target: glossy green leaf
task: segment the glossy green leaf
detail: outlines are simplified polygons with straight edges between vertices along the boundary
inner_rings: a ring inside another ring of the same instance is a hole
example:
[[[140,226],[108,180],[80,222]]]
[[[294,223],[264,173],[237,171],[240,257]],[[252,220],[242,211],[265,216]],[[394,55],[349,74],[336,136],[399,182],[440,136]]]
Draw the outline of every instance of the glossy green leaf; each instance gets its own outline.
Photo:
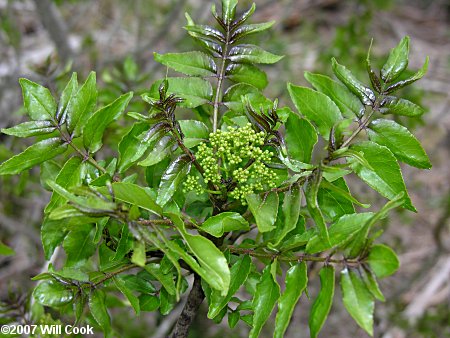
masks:
[[[64,239],[63,244],[64,251],[66,252],[67,257],[65,266],[78,266],[86,261],[90,257],[94,254],[97,246],[94,243],[94,237],[95,227],[89,224],[84,224],[86,225],[79,226],[71,230]]]
[[[96,76],[95,72],[91,72],[85,82],[82,86],[78,91],[74,98],[70,101],[67,107],[67,127],[68,131],[72,133],[76,136],[80,135],[80,133],[87,121],[94,111],[96,104],[97,99]]]
[[[375,190],[388,199],[392,199],[401,193],[405,193],[405,198],[403,206],[411,211],[415,211],[407,192],[399,166],[395,157],[387,148],[370,141],[366,141],[352,146],[351,148],[362,153],[364,157],[373,169],[373,171],[363,166],[352,159],[349,160],[350,166],[360,178]]]
[[[106,297],[104,291],[100,289],[94,289],[89,296],[89,308],[90,312],[97,323],[105,333],[106,336],[108,337],[111,330],[111,320],[107,310],[106,301]]]
[[[33,294],[34,299],[39,303],[45,306],[55,307],[59,307],[71,302],[73,300],[74,296],[72,291],[56,281],[51,280],[49,281],[45,281],[41,283],[34,289]]]
[[[145,311],[152,312],[156,310],[157,310],[160,305],[160,299],[157,297],[153,295],[143,295],[139,296],[139,303],[141,311]]]
[[[156,143],[151,151],[146,158],[138,163],[141,166],[151,166],[156,164],[160,162],[168,156],[170,155],[175,144],[175,140],[170,136],[164,136]]]
[[[198,260],[198,263],[203,270],[201,276],[212,288],[221,291],[221,295],[225,296],[228,292],[230,284],[230,272],[227,261],[222,253],[211,241],[204,237],[199,235],[191,235],[186,230],[183,222],[176,214],[169,214],[169,216],[172,220],[185,241],[188,247]],[[185,262],[194,268],[194,262],[190,261]],[[186,261],[186,254],[181,257]],[[176,251],[179,255],[180,251]]]
[[[389,247],[382,244],[378,244],[373,246],[370,250],[367,260],[372,270],[378,278],[383,278],[393,274],[399,268],[400,264],[397,256],[393,250]]]
[[[179,105],[181,106],[189,108],[194,108],[204,104],[210,102],[212,98],[213,92],[211,84],[207,81],[200,78],[192,78],[172,77],[167,78],[168,84],[168,93],[176,95],[186,100]],[[150,90],[150,95],[153,97],[159,97],[158,90],[162,80],[155,82],[152,86]]]
[[[371,89],[365,86],[357,80],[353,74],[344,66],[337,63],[336,59],[332,57],[332,67],[333,71],[336,76],[351,92],[357,96],[364,105],[373,106],[375,99],[375,95]]]
[[[184,135],[184,139],[183,140],[184,144],[187,148],[191,148],[203,142],[209,138],[209,130],[207,126],[203,122],[194,120],[180,120],[179,123],[182,131]]]
[[[243,112],[245,108],[242,102],[242,97],[249,96],[252,94],[261,95],[259,89],[252,85],[245,83],[238,83],[228,88],[223,97],[223,101],[225,106],[234,111],[239,112]]]
[[[250,63],[271,64],[275,63],[282,59],[285,56],[281,56],[270,53],[255,45],[249,44],[242,44],[232,47],[229,52],[228,57],[230,61],[239,63],[244,62]]]
[[[341,112],[344,117],[349,118],[353,118],[356,116],[360,116],[361,112],[364,108],[359,99],[343,85],[327,76],[319,74],[314,74],[309,72],[305,72],[304,75],[307,81],[312,84],[315,89],[331,98],[332,101],[337,105]]]
[[[383,66],[381,70],[381,77],[386,83],[390,83],[396,79],[408,66],[409,46],[410,38],[406,35],[399,43],[395,48],[391,49],[388,58],[386,62]]]
[[[335,270],[333,266],[323,266],[319,273],[321,285],[321,288],[317,297],[312,306],[309,317],[309,322],[310,334],[311,338],[316,338],[327,318],[332,305],[335,287]]]
[[[273,242],[269,247],[277,247],[283,241],[287,234],[296,228],[300,215],[300,209],[301,205],[302,193],[300,188],[298,184],[294,184],[285,194],[282,206],[282,226],[278,225],[275,231]]]
[[[321,180],[321,176],[320,172],[316,172],[313,176],[308,182],[306,186],[305,193],[307,207],[310,214],[318,230],[319,236],[325,244],[330,245],[328,229],[318,203],[318,193]]]
[[[192,51],[194,52],[178,53],[172,53],[162,54],[154,53],[155,62],[156,61],[162,64],[186,75],[195,76],[200,76],[204,77],[216,75],[216,66],[213,59],[206,54],[198,51]]]
[[[341,246],[350,241],[357,232],[363,228],[365,224],[369,221],[374,214],[369,212],[370,213],[355,213],[342,216],[329,227],[330,246],[322,241],[318,235],[314,235],[308,242],[305,252],[313,254],[325,251],[332,248]]]
[[[228,291],[226,295],[224,296],[221,295],[220,291],[212,290],[209,302],[208,318],[212,319],[216,317],[224,307],[226,307],[229,302],[234,295],[245,282],[249,274],[251,267],[251,260],[250,256],[246,255],[242,255],[235,264],[232,265],[230,271],[230,286]]]
[[[382,106],[382,111],[387,114],[391,114],[405,116],[414,117],[421,116],[425,111],[423,108],[417,105],[412,102],[405,99],[393,97],[389,97],[386,101]]]
[[[254,24],[250,24],[241,26],[232,32],[231,39],[232,43],[234,43],[243,38],[251,34],[255,34],[256,33],[261,32],[270,28],[274,25],[275,21],[272,21],[268,22]]]
[[[71,187],[78,186],[82,183],[82,181],[84,174],[84,166],[81,159],[78,157],[71,157],[65,164],[56,177],[55,182],[62,187],[67,189]],[[45,213],[49,213],[57,207],[63,204],[66,199],[59,194],[54,192],[51,198],[44,211]]]
[[[41,230],[41,239],[43,247],[46,260],[50,260],[51,257],[56,247],[62,243],[67,233],[66,227],[64,223],[60,220],[52,220],[45,218],[42,225]]]
[[[296,305],[300,297],[307,286],[308,279],[306,263],[302,262],[291,267],[286,274],[286,285],[284,293],[281,296],[278,302],[278,312],[276,318],[274,338],[283,338],[290,321]]]
[[[374,274],[371,270],[363,266],[363,268],[359,270],[367,288],[371,293],[374,297],[381,301],[385,302],[385,298],[380,289],[378,283]]]
[[[48,160],[53,158],[67,150],[68,145],[64,143],[59,137],[55,138],[52,138],[37,142],[26,149],[23,152],[12,157],[0,165],[0,175],[8,175],[17,174],[34,166]]]
[[[246,198],[249,208],[255,218],[256,222],[258,228],[261,233],[270,231],[276,227],[274,225],[277,218],[278,212],[279,198],[277,192],[270,192],[262,195],[256,194],[247,195]]]
[[[119,173],[123,173],[144,155],[145,151],[153,145],[151,141],[138,138],[139,134],[140,135],[149,128],[148,123],[144,122],[145,123],[138,123],[134,124],[131,130],[126,134],[122,138],[118,146],[119,153],[119,157],[117,165],[117,169]]]
[[[204,222],[200,225],[199,229],[215,237],[222,237],[226,233],[232,231],[248,231],[250,228],[248,223],[239,213],[233,212],[224,212],[217,215],[210,217]]]
[[[128,224],[124,224],[122,227],[120,238],[117,244],[117,246],[115,254],[109,259],[112,261],[120,260],[121,259],[133,249],[133,236],[131,232],[130,232],[128,228]]]
[[[423,169],[430,169],[432,166],[427,155],[419,142],[411,132],[406,128],[392,120],[378,119],[369,124],[368,134],[369,139],[379,144],[388,148],[397,158],[399,160],[412,166]]]
[[[181,183],[190,172],[192,162],[190,160],[186,155],[181,155],[172,162],[162,176],[158,190],[158,195],[156,201],[157,204],[163,207],[172,197]]]
[[[222,0],[222,17],[225,24],[230,25],[233,20],[234,20],[236,9],[237,3],[238,5],[238,0]]]
[[[155,201],[151,196],[147,190],[140,186],[132,183],[120,182],[116,182],[111,185],[114,192],[114,195],[117,200],[135,205],[158,215],[162,214],[162,209]],[[103,193],[107,193],[107,189],[103,188],[99,190]]]
[[[102,140],[104,132],[107,126],[115,120],[117,120],[126,108],[134,93],[130,92],[121,96],[113,102],[97,111],[92,115],[90,117],[83,129],[83,142],[86,148],[92,153],[94,153],[100,149],[102,145]]]
[[[427,57],[421,69],[420,69],[411,77],[405,80],[400,81],[388,87],[385,91],[388,94],[393,92],[406,86],[407,86],[420,79],[427,73],[429,61],[429,57]]]
[[[259,336],[263,326],[270,316],[276,303],[280,296],[280,287],[277,282],[275,272],[277,263],[275,261],[270,265],[266,266],[259,282],[256,287],[256,291],[253,298],[252,307],[254,312],[253,319],[252,328],[249,334],[249,338],[255,338]]]
[[[15,254],[15,251],[11,248],[2,242],[0,240],[0,256],[10,256]]]
[[[170,295],[176,295],[177,292],[175,283],[174,281],[172,272],[167,273],[163,273],[161,269],[161,264],[152,263],[147,265],[143,268],[158,280],[165,289]]]
[[[140,305],[138,297],[134,295],[132,291],[128,288],[124,280],[119,277],[114,277],[116,278],[113,278],[114,283],[118,290],[127,298],[134,310],[137,316],[138,315],[139,317],[140,311]]]
[[[341,216],[347,214],[351,214],[355,212],[353,204],[355,202],[360,203],[353,197],[352,197],[345,181],[342,177],[331,183],[324,180],[322,180],[317,196],[318,204],[325,218],[331,221],[335,220]]]
[[[285,141],[286,141],[288,153],[292,158],[305,163],[310,163],[314,147],[318,139],[316,131],[313,125],[306,119],[300,117],[293,113],[290,113],[285,125],[286,129]]]
[[[71,78],[64,89],[61,95],[58,106],[56,114],[56,120],[60,122],[60,123],[64,123],[67,117],[67,110],[72,101],[76,95],[78,90],[78,86],[77,73],[73,72]]]
[[[141,240],[139,241],[134,241],[133,246],[133,253],[131,257],[131,262],[137,265],[137,266],[144,267],[146,264],[146,250],[145,243]]]
[[[234,328],[237,324],[239,322],[240,316],[239,312],[237,311],[231,311],[233,312],[228,312],[228,324],[230,328]]]
[[[48,121],[41,121],[28,121],[15,126],[10,128],[2,129],[1,130],[2,133],[18,137],[28,137],[48,134],[56,130],[56,128],[53,123],[54,122]]]
[[[364,282],[359,275],[355,271],[345,268],[341,273],[341,286],[343,297],[343,302],[345,307],[349,313],[358,324],[361,327],[371,336],[373,336],[373,322],[374,302],[373,297],[365,285]]]
[[[318,129],[320,134],[327,140],[329,139],[331,129],[342,117],[340,110],[337,106],[329,97],[324,94],[306,87],[296,86],[292,84],[287,84],[291,99],[299,112],[308,119],[313,122],[314,122]]]
[[[226,68],[226,72],[227,78],[233,82],[238,83],[244,83],[249,84],[261,90],[267,86],[268,82],[266,73],[255,66],[251,64],[236,64],[232,63]]]
[[[21,78],[19,81],[22,90],[24,105],[31,119],[37,121],[50,120],[54,120],[57,108],[56,103],[50,91],[46,88],[25,78]]]

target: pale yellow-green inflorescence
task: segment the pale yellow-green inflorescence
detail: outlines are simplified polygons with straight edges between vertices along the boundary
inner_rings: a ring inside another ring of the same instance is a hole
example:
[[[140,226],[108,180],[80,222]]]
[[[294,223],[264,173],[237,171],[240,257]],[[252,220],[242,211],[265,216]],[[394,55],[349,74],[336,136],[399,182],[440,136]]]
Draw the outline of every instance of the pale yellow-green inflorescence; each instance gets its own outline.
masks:
[[[234,189],[227,194],[234,199],[239,199],[245,202],[245,195],[260,192],[275,187],[278,176],[273,170],[267,167],[264,163],[268,163],[274,154],[271,151],[262,149],[266,135],[264,132],[255,132],[250,123],[241,128],[228,127],[226,131],[219,130],[209,135],[209,142],[204,142],[199,145],[195,155],[199,163],[204,169],[203,180],[205,184],[212,183],[219,186],[231,181],[236,182]],[[193,175],[188,177],[184,185],[184,192],[195,191],[198,195],[205,192],[204,186],[200,183],[201,177]]]

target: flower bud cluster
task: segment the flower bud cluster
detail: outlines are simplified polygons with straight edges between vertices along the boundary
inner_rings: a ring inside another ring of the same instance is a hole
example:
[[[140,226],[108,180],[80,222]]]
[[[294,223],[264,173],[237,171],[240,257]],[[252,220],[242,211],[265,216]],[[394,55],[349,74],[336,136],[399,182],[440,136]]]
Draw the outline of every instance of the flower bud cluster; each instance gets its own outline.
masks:
[[[203,179],[206,184],[210,182],[219,187],[223,186],[225,183],[234,182],[234,188],[227,194],[234,199],[241,199],[244,203],[246,195],[270,189],[276,187],[277,174],[263,163],[269,163],[274,153],[263,148],[266,135],[263,131],[258,133],[254,131],[250,123],[244,127],[240,128],[229,127],[225,132],[220,130],[210,134],[209,143],[203,142],[198,146],[198,150],[195,155],[199,163],[204,169]],[[196,176],[189,176],[184,185],[185,191],[194,190],[199,194],[205,192]]]

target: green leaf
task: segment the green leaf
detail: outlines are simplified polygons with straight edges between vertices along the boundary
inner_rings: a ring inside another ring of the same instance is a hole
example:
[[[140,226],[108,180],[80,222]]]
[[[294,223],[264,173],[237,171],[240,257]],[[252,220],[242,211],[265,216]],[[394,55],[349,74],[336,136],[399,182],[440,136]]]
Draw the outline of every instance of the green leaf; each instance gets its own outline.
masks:
[[[211,241],[204,237],[199,235],[192,235],[186,232],[185,226],[182,220],[175,214],[167,214],[172,220],[185,241],[191,252],[194,254],[198,261],[200,266],[195,266],[191,260],[186,261],[187,255],[182,251],[177,250],[176,253],[183,255],[182,258],[193,268],[201,267],[201,277],[214,289],[221,291],[221,295],[225,296],[229,290],[230,282],[230,272],[227,261],[222,253]]]
[[[272,191],[267,193],[262,196],[258,194],[247,195],[246,198],[249,208],[255,218],[256,222],[258,228],[261,233],[270,231],[276,227],[274,225],[277,218],[278,211],[279,199],[278,194]]]
[[[391,49],[387,62],[384,65],[381,70],[381,76],[383,80],[387,83],[391,83],[393,81],[407,68],[408,64],[409,48],[409,44],[410,40],[408,36],[405,36],[399,43],[395,48]]]
[[[50,281],[45,281],[41,283],[34,289],[33,294],[34,299],[39,303],[45,306],[54,307],[59,307],[71,302],[74,296],[72,291],[61,284],[52,280]]]
[[[417,105],[412,102],[405,99],[393,97],[388,97],[385,102],[382,106],[382,112],[387,114],[391,114],[404,116],[415,117],[421,116],[425,111],[423,108]]]
[[[392,120],[378,119],[370,123],[369,128],[367,131],[370,140],[388,148],[397,158],[399,160],[412,166],[423,169],[430,169],[432,166],[427,155],[419,142],[409,130]]]
[[[119,157],[117,166],[117,170],[119,173],[123,173],[137,161],[142,157],[146,150],[152,146],[152,142],[150,140],[137,138],[145,131],[148,130],[149,126],[145,121],[144,123],[138,123],[134,124],[131,130],[123,136],[118,146],[119,153]]]
[[[268,29],[272,27],[275,22],[276,21],[272,21],[268,22],[255,24],[250,24],[241,26],[235,30],[234,31],[231,36],[231,43],[235,43],[236,42],[242,38],[251,34],[254,34]]]
[[[160,264],[153,263],[149,264],[148,264],[144,267],[147,272],[148,272],[157,279],[168,293],[168,294],[172,295],[176,295],[177,292],[172,272],[164,274],[161,268]]]
[[[318,139],[316,131],[313,125],[306,119],[302,118],[291,112],[285,125],[286,129],[285,141],[286,141],[288,153],[292,158],[305,163],[310,163],[314,147]]]
[[[321,173],[316,171],[312,178],[308,182],[306,186],[305,193],[307,207],[312,219],[313,219],[318,230],[320,239],[327,245],[330,245],[330,241],[327,226],[324,219],[323,215],[319,207],[318,200],[318,192],[320,184],[322,178]]]
[[[74,98],[70,101],[67,107],[67,128],[69,132],[74,134],[74,136],[78,136],[86,123],[93,112],[95,108],[97,99],[96,76],[95,72],[91,72],[82,87],[78,91]]]
[[[67,150],[68,145],[63,142],[60,138],[56,137],[40,141],[27,148],[21,153],[12,157],[0,165],[0,175],[8,175],[17,174],[34,166],[48,160],[53,158]]]
[[[249,334],[249,338],[254,338],[259,337],[262,327],[270,316],[275,305],[280,296],[280,287],[277,282],[275,273],[277,262],[275,261],[270,265],[266,266],[259,282],[256,287],[256,291],[253,298],[252,307],[254,312],[253,319],[252,328]]]
[[[341,112],[344,117],[349,118],[353,118],[356,116],[360,116],[361,112],[364,108],[359,99],[351,92],[344,86],[336,81],[327,76],[319,74],[314,74],[309,72],[305,72],[304,75],[307,81],[313,85],[315,89],[331,98],[333,102],[337,105]]]
[[[282,338],[288,326],[297,303],[304,290],[306,289],[308,280],[306,263],[302,262],[291,267],[286,274],[286,287],[278,302],[278,310],[275,327],[274,338]]]
[[[384,296],[379,288],[376,278],[372,271],[364,266],[363,267],[363,268],[359,270],[367,288],[371,293],[374,297],[381,301],[385,302],[385,298]]]
[[[175,193],[177,189],[180,184],[190,172],[192,162],[187,155],[181,155],[172,162],[162,176],[158,190],[158,195],[156,201],[157,204],[163,207],[172,197]]]
[[[146,263],[146,252],[145,243],[142,241],[134,241],[133,244],[133,253],[131,258],[131,262],[141,267],[145,267]]]
[[[391,200],[403,192],[405,196],[403,207],[412,211],[416,211],[408,195],[399,166],[396,159],[389,149],[370,141],[366,141],[352,146],[351,149],[355,150],[362,153],[364,157],[373,169],[373,171],[363,166],[352,159],[349,160],[350,167],[354,170],[357,175],[372,188],[377,191],[383,196]]]
[[[244,106],[242,102],[242,97],[247,95],[249,96],[252,94],[258,95],[262,95],[258,89],[252,85],[244,83],[238,83],[228,88],[223,97],[223,101],[225,106],[234,111],[239,112],[244,111]]]
[[[78,87],[77,73],[73,72],[71,78],[67,84],[61,95],[56,114],[56,118],[59,123],[64,123],[67,117],[68,110],[67,112],[68,107],[71,103],[77,93]]]
[[[154,53],[155,62],[156,61],[186,75],[206,77],[215,75],[217,68],[213,59],[206,54],[198,51],[193,52],[179,53],[172,53],[162,54]]]
[[[344,178],[340,178],[331,183],[327,182],[326,180],[322,180],[317,197],[318,204],[325,218],[332,221],[335,220],[341,216],[347,214],[351,214],[355,212],[353,204],[354,202],[359,203],[355,198],[351,196]]]
[[[93,154],[101,148],[103,135],[105,130],[108,125],[119,118],[119,117],[126,108],[134,93],[130,92],[121,96],[113,102],[106,106],[98,110],[92,115],[90,117],[83,129],[83,143],[88,150]]]
[[[212,290],[211,295],[209,302],[208,318],[212,319],[219,315],[219,314],[224,307],[226,307],[229,302],[234,295],[245,282],[249,274],[251,267],[251,260],[250,256],[246,255],[242,255],[235,264],[232,265],[230,272],[230,286],[226,296],[221,296],[220,291]]]
[[[313,122],[314,122],[318,129],[320,134],[328,141],[332,127],[342,118],[340,111],[336,104],[326,95],[306,87],[296,86],[292,84],[287,84],[291,99],[299,112],[304,116]]]
[[[355,213],[341,216],[337,221],[332,224],[329,228],[330,245],[328,245],[322,241],[318,235],[314,235],[308,242],[305,252],[312,254],[320,252],[336,247],[342,246],[352,240],[353,236],[364,227],[367,222],[371,219],[374,214],[369,212],[370,213]]]
[[[54,122],[48,121],[28,121],[10,128],[2,129],[1,130],[2,133],[18,137],[28,137],[48,134],[56,130],[56,128],[53,123]]]
[[[140,305],[139,300],[127,286],[125,282],[122,278],[118,277],[114,277],[116,278],[113,278],[114,283],[118,290],[128,299],[136,314],[137,315],[139,316],[140,312]]]
[[[397,256],[393,250],[389,247],[382,244],[378,244],[373,246],[370,250],[367,260],[372,270],[378,278],[383,278],[393,274],[399,268],[400,264]]]
[[[46,261],[50,259],[56,247],[62,243],[67,233],[66,227],[63,221],[57,220],[51,220],[46,217],[43,222],[41,229],[41,239],[43,247]]]
[[[203,142],[209,138],[209,130],[207,126],[203,122],[194,120],[180,120],[179,123],[184,136],[183,142],[187,148],[191,148]]]
[[[388,94],[393,92],[399,89],[409,85],[418,80],[422,78],[426,73],[428,69],[429,59],[429,57],[427,57],[422,68],[417,71],[413,76],[405,80],[401,81],[398,82],[388,87],[385,91]]]
[[[71,157],[65,164],[56,177],[55,182],[62,187],[67,189],[72,187],[79,186],[82,182],[85,173],[84,172],[85,168],[80,157]],[[65,203],[65,198],[59,194],[54,192],[51,198],[44,211],[46,214],[51,212],[57,207]]]
[[[217,238],[222,237],[226,233],[232,231],[237,231],[241,230],[246,231],[250,229],[248,222],[238,213],[234,212],[224,212],[217,215],[210,217],[203,223],[200,225],[199,229]]]
[[[175,140],[170,136],[166,135],[159,140],[154,146],[152,150],[145,159],[137,163],[141,166],[151,166],[156,164],[160,162],[172,153],[173,148],[175,144]]]
[[[95,228],[90,224],[84,224],[86,225],[79,226],[70,231],[65,238],[63,242],[63,247],[66,253],[67,257],[65,266],[71,267],[74,266],[78,266],[84,263],[87,259],[93,255],[96,250],[96,244],[94,244],[94,236]]]
[[[104,332],[108,338],[111,328],[111,321],[110,317],[108,313],[106,303],[105,305],[106,297],[104,291],[100,289],[95,289],[90,293],[89,298],[89,308],[90,312],[95,320]]]
[[[229,80],[236,83],[244,83],[249,84],[261,90],[267,86],[268,82],[266,73],[255,66],[251,64],[237,64],[231,63],[226,69],[226,74]]]
[[[270,53],[255,45],[249,44],[242,44],[232,47],[229,52],[228,58],[231,62],[242,63],[251,63],[272,64],[277,62],[285,56],[281,56]]]
[[[309,321],[310,334],[311,338],[316,338],[318,334],[323,326],[331,308],[333,300],[335,285],[335,270],[333,266],[323,266],[319,273],[321,285],[321,288],[317,297],[313,304],[310,312]]]
[[[192,78],[171,77],[167,78],[168,84],[168,93],[176,95],[186,100],[180,104],[181,107],[194,108],[209,102],[212,100],[213,91],[210,82],[207,81],[200,78]],[[161,79],[153,84],[150,90],[150,95],[153,97],[159,97],[158,90],[162,81]]]
[[[238,3],[238,0],[222,0],[222,17],[225,24],[230,25],[232,21],[233,21],[235,17],[236,7]]]
[[[128,224],[123,224],[121,232],[121,236],[118,242],[115,254],[109,259],[112,261],[120,260],[121,259],[133,249],[133,236],[129,230],[128,228]]]
[[[345,307],[349,313],[358,324],[361,327],[371,336],[373,336],[373,323],[374,301],[372,295],[366,287],[363,280],[361,278],[355,271],[345,268],[341,273],[341,285],[343,297],[343,302]]]
[[[354,94],[358,97],[363,104],[369,106],[373,106],[376,98],[375,95],[371,89],[365,86],[357,80],[353,74],[344,66],[340,65],[335,58],[332,58],[332,68],[334,73],[339,80]]]
[[[35,121],[54,120],[56,112],[56,103],[50,91],[46,88],[25,78],[20,78],[19,82],[22,89],[23,98],[25,107],[31,119]]]
[[[0,241],[0,256],[10,256],[15,254],[15,251],[11,248]]]
[[[301,202],[302,194],[299,185],[295,184],[285,193],[282,208],[283,213],[282,226],[278,225],[275,232],[273,243],[268,246],[276,247],[279,246],[288,233],[296,228],[299,219],[300,213]]]
[[[143,295],[139,296],[139,303],[141,311],[145,311],[152,312],[156,310],[157,310],[160,305],[160,301],[159,298],[153,295]]]

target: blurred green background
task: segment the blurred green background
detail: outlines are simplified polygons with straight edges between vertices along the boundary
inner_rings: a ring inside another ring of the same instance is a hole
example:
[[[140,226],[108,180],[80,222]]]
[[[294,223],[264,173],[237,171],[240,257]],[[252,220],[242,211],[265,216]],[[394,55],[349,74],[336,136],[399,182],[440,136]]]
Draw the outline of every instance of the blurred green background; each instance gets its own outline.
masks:
[[[392,338],[427,337],[450,337],[450,80],[450,3],[445,0],[256,0],[257,9],[252,21],[276,21],[274,28],[255,41],[267,50],[286,56],[279,63],[266,69],[271,81],[265,93],[270,98],[278,97],[283,104],[288,104],[286,82],[306,85],[303,71],[321,72],[331,75],[330,58],[334,55],[340,63],[348,66],[366,82],[363,59],[373,38],[372,59],[375,66],[381,66],[389,50],[405,35],[411,36],[410,69],[421,67],[426,55],[430,55],[430,67],[427,76],[401,95],[427,108],[424,117],[408,122],[422,142],[433,163],[432,171],[420,171],[404,166],[405,180],[418,213],[399,211],[385,221],[383,239],[400,253],[401,267],[398,273],[380,283],[388,302],[377,304],[375,320],[375,337]],[[78,71],[81,79],[94,69],[101,85],[99,99],[101,103],[109,102],[121,93],[131,90],[138,94],[148,89],[153,81],[166,75],[166,69],[153,60],[153,52],[183,52],[197,48],[182,28],[185,23],[184,13],[189,12],[196,22],[212,22],[210,14],[211,0],[0,0],[0,128],[10,127],[25,120],[18,77],[26,77],[45,85],[57,93],[73,71]],[[26,316],[22,310],[33,285],[30,278],[46,268],[39,232],[42,210],[51,195],[40,186],[39,167],[19,176],[0,178],[0,241],[14,248],[16,255],[0,258],[0,318]],[[135,318],[131,309],[113,308],[113,324],[124,337],[165,337],[180,312],[180,306],[167,318],[150,312]],[[321,337],[366,337],[365,333],[353,323],[336,296],[331,315],[322,332]],[[225,320],[218,326],[204,316],[198,316],[191,337],[245,337],[250,329],[243,324],[230,331]],[[310,302],[304,298],[296,310],[286,337],[308,337],[307,320]],[[0,134],[0,162],[27,146],[22,140]],[[377,195],[354,180],[349,184],[362,200],[376,200]],[[139,112],[146,108],[136,94],[129,110]],[[110,144],[115,144],[120,137],[111,127]],[[239,9],[245,10],[253,1],[241,0]],[[310,276],[312,283],[310,292],[314,294],[318,278]],[[131,119],[125,117],[118,122],[125,126],[131,124]]]

